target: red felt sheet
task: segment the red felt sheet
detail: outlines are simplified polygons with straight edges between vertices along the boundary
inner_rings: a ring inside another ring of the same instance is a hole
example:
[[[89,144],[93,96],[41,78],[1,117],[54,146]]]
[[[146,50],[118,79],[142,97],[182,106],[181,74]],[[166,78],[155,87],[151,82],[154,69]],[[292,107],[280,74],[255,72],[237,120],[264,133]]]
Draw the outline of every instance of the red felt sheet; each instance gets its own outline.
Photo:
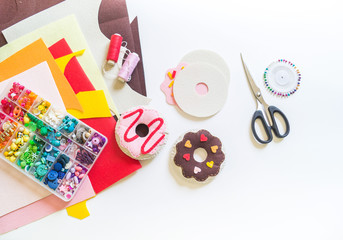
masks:
[[[114,133],[116,122],[112,116],[107,118],[103,118],[83,119],[82,121],[104,135],[108,138],[108,143],[88,175],[94,189],[95,193],[99,193],[110,186],[114,183],[141,168],[140,162],[130,158],[121,151],[115,139],[115,133]],[[76,94],[81,91],[90,91],[95,90],[93,86],[75,57],[73,57],[65,69],[65,76]],[[60,40],[49,48],[49,49],[55,59],[68,54],[72,53],[72,51],[64,38]]]

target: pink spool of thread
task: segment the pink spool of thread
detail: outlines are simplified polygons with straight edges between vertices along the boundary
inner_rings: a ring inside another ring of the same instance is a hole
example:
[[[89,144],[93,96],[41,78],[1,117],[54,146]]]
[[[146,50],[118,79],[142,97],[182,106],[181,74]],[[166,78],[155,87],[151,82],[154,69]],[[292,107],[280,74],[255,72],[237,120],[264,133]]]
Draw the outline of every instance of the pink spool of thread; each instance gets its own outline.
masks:
[[[130,53],[126,59],[122,67],[119,72],[118,76],[118,80],[122,81],[123,82],[128,82],[131,75],[140,60],[138,54],[134,53]]]
[[[107,63],[112,66],[116,65],[115,64],[118,60],[119,55],[122,42],[122,38],[123,39],[121,35],[116,33],[111,36],[111,39],[107,56]]]

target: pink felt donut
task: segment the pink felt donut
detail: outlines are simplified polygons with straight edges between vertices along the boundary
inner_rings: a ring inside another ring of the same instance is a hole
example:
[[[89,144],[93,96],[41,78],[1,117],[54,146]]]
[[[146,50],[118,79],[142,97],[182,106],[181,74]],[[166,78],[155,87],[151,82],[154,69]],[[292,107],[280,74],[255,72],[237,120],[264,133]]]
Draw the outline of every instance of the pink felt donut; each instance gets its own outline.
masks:
[[[166,141],[166,125],[164,120],[156,110],[150,109],[145,108],[140,106],[132,109],[122,114],[121,115],[117,123],[115,132],[116,134],[116,139],[119,146],[124,153],[133,158],[139,160],[147,160],[153,158],[159,151]],[[142,133],[141,129],[146,130]]]

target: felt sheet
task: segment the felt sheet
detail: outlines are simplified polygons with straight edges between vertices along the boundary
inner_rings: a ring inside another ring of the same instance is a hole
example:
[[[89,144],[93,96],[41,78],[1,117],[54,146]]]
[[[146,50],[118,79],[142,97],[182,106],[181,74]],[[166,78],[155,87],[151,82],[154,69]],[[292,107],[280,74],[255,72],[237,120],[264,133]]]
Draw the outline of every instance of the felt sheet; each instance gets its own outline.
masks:
[[[87,200],[80,202],[72,206],[70,206],[66,208],[68,215],[76,218],[81,220],[89,216],[90,214],[87,208],[86,204]]]
[[[95,164],[89,174],[94,190],[97,194],[124,177],[132,173],[141,167],[140,162],[130,158],[120,150],[115,139],[114,131],[116,122],[113,117],[106,117],[108,118],[103,118],[83,119],[84,122],[103,134],[108,138],[108,144]],[[70,54],[72,51],[65,40],[60,40],[49,49],[53,55],[59,57]],[[72,78],[68,77],[68,80],[73,88],[74,89],[78,89],[80,84],[88,81],[88,78],[80,79],[79,77],[77,82]],[[76,62],[69,62],[66,69],[68,69],[69,65],[78,67],[77,63],[78,59],[74,58]],[[80,98],[81,105],[87,104],[87,99],[84,98],[85,102]],[[89,85],[89,89],[82,89],[85,91],[91,91],[95,89]],[[69,70],[73,72],[73,69]],[[83,76],[81,73],[79,76]]]
[[[85,49],[83,50],[82,50],[69,54],[65,56],[63,56],[59,58],[55,59],[56,62],[63,73],[65,72],[65,69],[67,65],[73,57],[80,56],[84,53]]]
[[[1,48],[0,49],[0,82],[24,71],[44,61],[47,62],[52,73],[57,87],[59,91],[64,103],[67,108],[76,109],[82,111],[82,108],[75,95],[72,88],[63,74],[56,63],[54,59],[42,40],[40,39],[25,47],[16,53],[9,57],[9,52],[14,48],[18,48],[13,44],[8,44]]]
[[[2,234],[10,231],[40,219],[51,214],[55,212],[83,201],[92,197],[95,195],[90,181],[87,176],[74,198],[69,202],[65,202],[61,200],[57,197],[51,194],[51,195],[40,200],[34,203],[17,210],[0,218],[0,234]]]
[[[20,0],[22,1],[14,0],[0,0],[0,31],[1,31],[18,22],[43,10],[46,9],[63,1],[63,0]],[[2,33],[0,33],[0,47],[6,44],[7,42]]]
[[[81,91],[88,91],[95,90],[95,89],[87,76],[83,70],[79,62],[76,58],[77,57],[73,57],[66,66],[64,73],[67,79],[75,93],[77,93]],[[57,59],[62,57],[72,52],[71,48],[69,46],[64,38],[49,47],[49,49],[54,58]]]
[[[139,83],[140,89],[138,89],[138,87],[132,85],[132,84],[136,84],[137,80],[134,78],[129,83],[130,86],[135,90],[141,94],[145,96],[147,96],[145,80],[143,60],[143,56],[141,48],[139,32],[138,23],[138,19],[136,16],[133,21],[130,23],[133,36],[135,47],[135,52],[140,56],[140,60],[137,65],[136,68],[136,72],[138,73],[139,79]]]
[[[28,32],[41,26],[48,19],[52,21],[72,13],[75,13],[80,22],[82,30],[90,46],[96,62],[99,68],[102,68],[108,49],[109,41],[101,32],[98,25],[97,16],[100,3],[100,0],[95,0],[86,2],[79,0],[66,0],[63,6],[58,5],[52,8],[35,15],[3,31],[7,40],[11,41]],[[89,60],[90,54],[87,50],[84,55],[79,60],[87,75],[97,90],[104,90],[111,109],[113,113],[123,112],[130,108],[139,105],[147,105],[151,100],[132,90],[129,85],[116,81],[103,81],[102,75],[98,68],[91,67],[94,63],[93,59]],[[47,26],[28,34],[24,39],[20,38],[21,41],[27,41],[27,38],[42,36],[47,44],[52,44],[58,40],[65,37],[72,49],[79,50],[88,47],[83,47],[85,41],[77,24],[75,17],[70,16]],[[118,111],[114,111],[114,105],[108,97],[111,96],[117,107]],[[83,9],[78,11],[78,4],[82,4]],[[103,89],[108,85],[109,94]],[[99,83],[103,87],[99,89]],[[131,25],[124,23],[129,27]]]
[[[1,185],[0,198],[0,202],[1,206],[0,211],[0,217],[19,208],[52,194],[50,192],[39,186],[17,170],[8,164],[6,159],[0,159],[0,183],[7,183]],[[5,81],[0,82],[0,90],[4,89],[9,82],[18,82],[26,86],[30,87],[30,89],[43,97],[48,97],[50,94],[51,103],[61,109],[65,109],[63,103],[56,86],[52,75],[46,62],[44,62]],[[2,64],[0,62],[0,69]]]
[[[111,113],[108,106],[104,93],[101,89],[96,91],[92,91],[80,92],[76,95],[78,99],[82,104],[83,108],[83,112],[71,109],[68,109],[68,113],[79,119],[96,118],[108,117],[112,117]]]

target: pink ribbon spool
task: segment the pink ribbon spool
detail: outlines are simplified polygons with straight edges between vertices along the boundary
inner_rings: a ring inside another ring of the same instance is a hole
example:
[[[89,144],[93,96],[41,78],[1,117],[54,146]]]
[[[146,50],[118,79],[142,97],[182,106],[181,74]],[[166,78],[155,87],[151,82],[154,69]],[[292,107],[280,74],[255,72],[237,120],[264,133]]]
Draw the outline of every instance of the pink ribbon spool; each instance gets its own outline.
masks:
[[[138,54],[134,53],[130,53],[126,59],[122,67],[119,72],[118,76],[118,80],[122,81],[123,82],[128,82],[129,80],[129,78],[140,60]]]
[[[110,65],[114,66],[114,65],[118,60],[119,55],[122,42],[122,38],[123,39],[121,35],[116,33],[111,36],[111,39],[109,48],[107,56],[107,63]]]

